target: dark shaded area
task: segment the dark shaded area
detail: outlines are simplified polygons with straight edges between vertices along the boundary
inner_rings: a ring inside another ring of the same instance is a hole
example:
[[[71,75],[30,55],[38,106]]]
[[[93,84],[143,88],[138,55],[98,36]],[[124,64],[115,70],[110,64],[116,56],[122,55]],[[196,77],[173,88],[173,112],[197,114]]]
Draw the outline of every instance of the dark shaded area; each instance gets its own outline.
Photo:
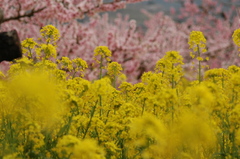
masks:
[[[12,31],[5,32],[1,32],[0,35],[0,62],[5,61],[13,61],[14,59],[22,57],[22,55],[21,44],[16,30],[10,30]]]

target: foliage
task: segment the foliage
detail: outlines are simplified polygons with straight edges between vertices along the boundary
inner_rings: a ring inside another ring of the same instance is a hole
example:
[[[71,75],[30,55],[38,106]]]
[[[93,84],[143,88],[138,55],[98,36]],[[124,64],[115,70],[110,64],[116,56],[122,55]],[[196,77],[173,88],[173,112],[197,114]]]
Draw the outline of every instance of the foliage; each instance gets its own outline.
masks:
[[[97,46],[95,52],[96,56],[101,55],[105,62],[99,71],[105,70],[106,74],[92,81],[84,79],[84,73],[88,67],[87,63],[80,58],[72,59],[65,57],[57,60],[53,49],[49,49],[47,55],[44,49],[40,49],[43,45],[50,46],[56,49],[57,46],[50,43],[56,37],[48,34],[41,34],[40,42],[36,42],[31,39],[27,39],[22,42],[22,46],[25,51],[24,57],[13,62],[7,74],[1,74],[0,87],[1,92],[0,105],[0,152],[1,158],[16,158],[82,159],[87,158],[92,159],[137,158],[141,159],[160,158],[197,158],[201,159],[210,158],[222,159],[239,158],[240,134],[239,124],[240,109],[239,105],[240,79],[240,67],[233,65],[224,70],[224,68],[207,70],[202,81],[197,80],[189,81],[184,77],[182,56],[176,51],[170,51],[156,63],[155,72],[145,72],[141,78],[141,82],[134,84],[121,80],[122,68],[120,64],[107,60],[111,58],[110,50],[105,46]],[[57,29],[52,26],[47,26],[43,28]],[[99,68],[98,65],[92,67]],[[105,56],[107,52],[109,56]]]
[[[189,53],[187,41],[188,41],[188,36],[192,30],[200,31],[204,33],[208,42],[206,56],[211,57],[209,61],[204,61],[203,64],[207,65],[211,68],[226,68],[232,64],[239,65],[239,59],[235,58],[238,53],[238,46],[234,44],[231,38],[233,31],[239,27],[238,19],[236,11],[239,3],[235,0],[203,0],[199,1],[187,0],[167,0],[165,1],[177,2],[181,5],[179,10],[171,9],[172,15],[166,15],[162,12],[152,13],[143,10],[143,13],[150,19],[145,22],[144,30],[141,26],[137,26],[136,21],[131,19],[127,16],[118,15],[114,20],[110,20],[107,14],[101,15],[97,14],[102,12],[114,11],[124,7],[128,3],[138,2],[142,0],[96,0],[92,1],[86,0],[76,0],[72,1],[68,0],[61,1],[53,0],[41,0],[38,4],[33,0],[12,0],[10,3],[9,0],[1,0],[0,7],[4,13],[3,20],[0,20],[1,27],[1,31],[5,31],[11,29],[16,29],[22,40],[30,37],[37,41],[38,30],[44,26],[51,24],[58,27],[62,36],[57,43],[58,46],[56,52],[59,57],[65,56],[71,58],[81,57],[88,63],[90,69],[86,72],[85,77],[89,80],[95,79],[98,75],[98,69],[91,66],[94,62],[92,53],[96,46],[108,46],[112,53],[112,60],[121,64],[124,69],[122,72],[128,76],[128,82],[134,83],[139,82],[143,73],[154,69],[156,61],[163,57],[165,52],[172,50],[178,50],[184,58],[184,68],[188,73],[191,66],[191,59],[188,55]],[[3,14],[0,13],[0,19]],[[193,67],[197,66],[196,62]],[[190,74],[187,78],[191,78]],[[225,6],[228,6],[228,10]]]

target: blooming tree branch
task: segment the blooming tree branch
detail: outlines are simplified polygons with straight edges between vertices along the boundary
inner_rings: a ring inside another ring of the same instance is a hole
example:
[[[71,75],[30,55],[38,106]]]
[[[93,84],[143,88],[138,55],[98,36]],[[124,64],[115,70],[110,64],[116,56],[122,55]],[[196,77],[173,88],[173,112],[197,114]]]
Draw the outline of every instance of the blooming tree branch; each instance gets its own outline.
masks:
[[[170,17],[161,12],[153,14],[145,10],[141,11],[149,18],[145,23],[146,28],[144,31],[140,27],[136,25],[136,21],[131,19],[127,16],[118,15],[114,20],[110,20],[107,14],[102,15],[98,15],[99,12],[112,11],[120,8],[124,8],[127,3],[132,3],[142,1],[140,0],[110,0],[106,1],[96,0],[44,0],[36,4],[33,0],[29,1],[19,0],[14,1],[2,0],[0,3],[0,7],[3,11],[5,20],[1,25],[0,31],[6,31],[10,29],[14,29],[18,31],[21,40],[28,38],[38,39],[40,29],[47,24],[51,24],[55,26],[59,29],[61,36],[57,43],[58,47],[57,54],[59,57],[66,56],[70,58],[80,57],[90,63],[89,70],[86,75],[86,78],[93,79],[98,75],[98,71],[91,64],[94,62],[93,57],[93,51],[96,46],[108,46],[112,53],[111,61],[116,61],[122,65],[124,74],[128,75],[128,80],[132,82],[137,82],[140,78],[143,72],[152,70],[156,62],[164,56],[165,52],[172,50],[177,50],[185,59],[185,69],[188,69],[191,61],[189,46],[187,44],[189,33],[194,30],[203,32],[207,40],[206,46],[208,50],[205,55],[211,58],[207,63],[211,68],[222,67],[225,68],[230,65],[240,63],[239,58],[236,58],[239,52],[237,47],[231,40],[233,31],[239,27],[238,18],[236,15],[237,6],[232,5],[229,10],[224,8],[224,4],[211,0],[203,0],[200,4],[190,0],[171,0],[176,2],[180,2],[182,6],[179,11],[171,9],[172,13],[178,19],[178,23]],[[236,4],[237,1],[229,0],[229,4]],[[86,20],[78,21],[86,16],[90,17]],[[12,18],[10,17],[21,17],[20,19]],[[11,20],[5,21],[10,18]]]

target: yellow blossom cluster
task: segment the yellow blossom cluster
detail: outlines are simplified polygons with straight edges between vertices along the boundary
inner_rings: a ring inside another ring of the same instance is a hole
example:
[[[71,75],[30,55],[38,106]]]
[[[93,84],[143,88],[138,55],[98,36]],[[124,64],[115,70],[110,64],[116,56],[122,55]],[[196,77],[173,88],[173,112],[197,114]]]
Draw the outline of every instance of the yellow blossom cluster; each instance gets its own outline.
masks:
[[[99,46],[95,48],[94,53],[94,57],[100,56],[101,58],[101,60],[103,60],[105,57],[107,61],[110,61],[110,58],[108,57],[111,57],[112,53],[108,48],[107,46]],[[101,61],[100,61],[96,59],[96,61],[100,63]]]
[[[110,78],[110,80],[111,78],[113,82],[113,86],[116,87],[117,77],[121,77],[121,75],[123,75],[121,71],[123,70],[121,65],[119,63],[115,62],[112,62],[108,64],[107,68],[107,72]]]
[[[191,50],[192,48],[195,53],[196,51],[197,53],[198,49],[202,49],[203,54],[204,53],[208,50],[206,50],[206,40],[202,32],[200,31],[192,31],[190,34],[188,43],[190,47]]]
[[[75,77],[77,73],[78,73],[80,77],[84,77],[84,72],[88,67],[87,62],[80,58],[76,58],[71,60],[67,57],[62,57],[62,58],[57,60],[57,64],[58,63],[60,68],[63,70],[64,70],[69,73],[70,71],[71,75],[69,75]]]
[[[111,61],[110,57],[112,56],[112,52],[109,50],[107,46],[99,46],[95,48],[94,51],[94,59],[100,66],[99,65],[100,70],[99,79],[101,79],[103,75],[103,72],[102,72],[105,67],[106,69],[106,66],[104,66],[105,62],[104,64],[104,59],[106,63],[107,61],[107,63]]]
[[[60,34],[58,30],[58,29],[51,25],[47,25],[40,30],[41,34],[42,37],[38,40],[42,42],[39,44],[31,38],[28,38],[22,41],[22,48],[24,56],[25,56],[34,60],[34,61],[41,60],[46,60],[50,58],[56,58],[57,54],[56,41],[60,38]]]
[[[233,41],[236,45],[240,47],[240,29],[236,29],[233,34],[232,36],[233,40]]]
[[[206,40],[202,32],[200,31],[192,31],[189,36],[189,42],[188,40],[189,48],[193,50],[193,52],[190,52],[190,55],[192,58],[193,59],[195,58],[198,62],[198,76],[199,84],[202,80],[202,68],[209,68],[209,66],[205,64],[204,66],[202,63],[204,60],[207,61],[209,60],[209,57],[207,57],[203,58],[201,54],[207,52],[206,47]],[[192,61],[192,63],[193,65],[195,64],[194,61]],[[195,68],[194,67],[194,66],[191,67]],[[195,53],[196,51],[196,55]]]
[[[227,68],[211,69],[205,72],[201,83],[197,80],[189,81],[184,78],[183,65],[183,59],[178,51],[168,51],[165,56],[156,63],[154,72],[145,72],[141,78],[141,82],[134,84],[125,81],[113,82],[123,74],[121,65],[116,62],[109,63],[101,69],[107,69],[107,75],[93,81],[85,80],[82,75],[88,64],[82,59],[78,58],[70,60],[67,56],[58,59],[44,58],[36,59],[26,56],[12,64],[7,74],[1,73],[0,84],[0,158],[7,159],[24,159],[28,158],[49,159],[165,159],[182,159],[187,158],[198,159],[223,158],[227,159],[234,158],[240,158],[240,74],[240,67],[234,65]],[[101,46],[96,48],[95,53],[104,53],[104,59],[110,56],[108,48]],[[34,49],[30,44],[23,42],[23,47]],[[53,49],[48,53],[52,56]],[[76,75],[76,71],[81,72]]]
[[[36,49],[36,53],[38,56],[39,57],[43,57],[47,59],[51,57],[57,58],[56,57],[57,53],[56,52],[56,48],[51,44],[41,44],[39,48]]]
[[[173,88],[183,75],[182,65],[184,64],[182,56],[176,51],[168,51],[165,56],[156,63],[155,72],[160,72],[162,73],[162,77],[164,77],[169,80],[171,81],[169,81],[172,85]]]
[[[55,26],[51,25],[47,25],[43,27],[42,27],[41,31],[40,29],[41,35],[42,37],[46,39],[47,44],[52,42],[55,43],[58,39],[59,41],[60,35],[59,31]]]
[[[121,74],[122,68],[120,64],[116,62],[111,62],[108,66],[107,68],[109,76],[110,75],[111,76],[115,76]]]

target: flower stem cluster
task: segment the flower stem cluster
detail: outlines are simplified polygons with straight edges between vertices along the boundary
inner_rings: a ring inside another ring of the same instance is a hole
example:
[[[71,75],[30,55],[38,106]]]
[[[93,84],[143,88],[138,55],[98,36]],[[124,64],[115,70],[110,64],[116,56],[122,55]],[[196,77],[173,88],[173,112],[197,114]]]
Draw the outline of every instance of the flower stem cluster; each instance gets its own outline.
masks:
[[[60,37],[60,35],[59,31],[55,26],[51,25],[47,25],[43,27],[40,31],[42,38],[45,38],[45,42],[46,40],[47,44],[52,43],[55,45],[56,45],[56,41],[58,41]]]
[[[199,84],[202,80],[202,66],[203,68],[205,67],[201,65],[201,62],[204,61],[204,58],[200,55],[203,53],[207,52],[206,47],[206,40],[202,32],[200,31],[192,31],[189,36],[189,42],[188,40],[189,48],[193,50],[193,52],[190,52],[190,56],[193,58],[195,58],[195,56],[198,62],[198,76]],[[210,58],[206,57],[205,60],[208,60]]]
[[[233,34],[232,37],[233,41],[238,47],[240,47],[240,34],[240,29],[236,29]],[[239,48],[239,52],[240,50],[240,48]]]
[[[122,65],[116,62],[112,62],[108,64],[107,69],[107,73],[110,77],[112,80],[113,86],[116,88],[117,77],[123,74],[122,73],[121,71],[123,70],[121,66]]]
[[[157,73],[161,72],[163,77],[167,78],[165,79],[170,79],[169,83],[171,83],[173,89],[179,81],[183,75],[182,65],[184,64],[182,56],[176,51],[168,51],[164,57],[157,62],[155,68],[155,72]]]
[[[50,58],[54,58],[55,59],[57,55],[56,43],[60,36],[58,29],[51,25],[47,25],[40,30],[42,38],[39,39],[42,43],[39,44],[32,39],[33,38],[28,38],[22,42],[22,46],[24,55],[29,58],[34,59],[34,61],[40,60],[42,59],[46,60]]]
[[[113,82],[123,74],[121,65],[115,61],[106,65],[108,75],[92,81],[83,78],[81,74],[87,67],[87,63],[79,58],[71,60],[67,56],[55,61],[41,58],[37,62],[28,57],[23,57],[11,65],[7,75],[1,73],[0,84],[0,158],[17,158],[21,159],[32,158],[66,159],[78,159],[85,158],[89,159],[164,158],[195,158],[199,159],[214,158],[240,158],[240,73],[240,67],[233,65],[227,68],[211,69],[206,71],[202,80],[189,81],[184,78],[184,73],[182,69],[183,57],[176,51],[168,51],[165,56],[156,63],[155,72],[144,72],[141,78],[142,81],[134,84],[120,81],[118,87]],[[99,55],[105,60],[111,56],[110,52],[107,47],[96,47],[95,57]],[[22,43],[27,47],[34,49],[38,45],[30,40]],[[80,70],[80,74],[74,73]],[[101,63],[103,68],[105,63]]]
[[[104,69],[104,60],[106,60],[106,62],[110,62],[111,61],[110,56],[111,58],[112,53],[108,48],[107,46],[99,46],[95,48],[94,53],[94,60],[101,65],[98,67],[100,68],[99,79],[101,79],[103,74],[102,70]]]

